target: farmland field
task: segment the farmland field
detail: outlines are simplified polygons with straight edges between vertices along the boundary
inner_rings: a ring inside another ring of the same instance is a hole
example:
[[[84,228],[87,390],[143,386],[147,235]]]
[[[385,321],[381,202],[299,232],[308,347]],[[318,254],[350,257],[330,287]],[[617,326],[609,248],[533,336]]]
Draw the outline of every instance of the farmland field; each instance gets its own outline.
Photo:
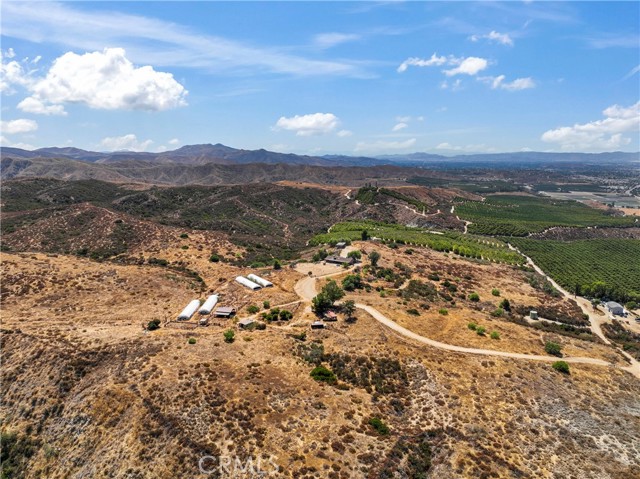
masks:
[[[596,239],[565,242],[559,241],[518,238],[510,241],[521,250],[520,251],[533,259],[541,268],[561,285],[573,293],[577,290],[584,295],[611,299],[621,302],[640,299],[640,240],[628,239]]]
[[[505,243],[494,238],[487,238],[453,232],[437,232],[391,224],[369,221],[361,221],[359,222],[343,222],[332,226],[330,232],[314,236],[309,243],[315,245],[330,243],[346,240],[351,241],[361,239],[364,231],[371,237],[376,237],[386,241],[423,246],[439,251],[450,252],[465,257],[488,260],[495,262],[514,264],[524,263],[521,255],[509,250]]]
[[[456,206],[456,211],[460,218],[473,222],[469,227],[469,232],[478,234],[497,235],[522,236],[542,231],[549,227],[558,226],[585,227],[591,226],[608,227],[614,226],[623,227],[633,225],[635,220],[629,217],[612,216],[601,210],[595,209],[574,201],[563,201],[525,196],[494,196],[488,198],[483,202],[467,201]]]

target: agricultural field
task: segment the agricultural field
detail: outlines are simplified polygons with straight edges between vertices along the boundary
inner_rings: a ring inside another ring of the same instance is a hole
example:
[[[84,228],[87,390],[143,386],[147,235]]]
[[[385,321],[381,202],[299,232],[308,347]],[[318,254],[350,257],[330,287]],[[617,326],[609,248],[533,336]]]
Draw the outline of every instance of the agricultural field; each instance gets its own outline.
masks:
[[[574,201],[563,201],[546,199],[530,196],[515,196],[507,195],[489,197],[483,202],[467,201],[456,206],[456,212],[460,218],[472,222],[469,226],[469,232],[478,234],[516,236],[525,236],[531,233],[537,233],[554,226],[586,227],[590,226],[607,227],[626,227],[635,225],[635,218],[611,215],[608,210],[595,209]]]
[[[584,295],[615,300],[623,303],[628,301],[640,299],[640,240],[630,239],[601,239],[579,240],[566,242],[550,240],[540,240],[519,238],[511,240],[523,253],[530,257],[548,274],[567,290]]]
[[[424,246],[437,251],[453,253],[463,257],[488,260],[493,262],[513,264],[522,264],[524,260],[521,255],[508,249],[507,245],[500,240],[485,238],[453,232],[443,232],[407,227],[400,225],[368,221],[335,223],[328,233],[317,235],[309,241],[309,245],[332,244],[341,241],[352,241],[370,237],[375,237],[387,242],[393,242],[401,244]]]
[[[500,180],[475,181],[455,180],[450,180],[441,178],[425,177],[416,176],[408,179],[407,182],[413,184],[428,187],[439,187],[454,188],[471,193],[479,193],[514,192],[523,191],[523,187],[512,182]]]

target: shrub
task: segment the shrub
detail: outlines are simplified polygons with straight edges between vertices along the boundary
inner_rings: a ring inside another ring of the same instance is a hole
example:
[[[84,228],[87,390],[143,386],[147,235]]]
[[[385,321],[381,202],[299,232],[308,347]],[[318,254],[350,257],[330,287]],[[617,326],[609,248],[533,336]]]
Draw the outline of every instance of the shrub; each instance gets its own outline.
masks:
[[[556,356],[562,356],[561,350],[562,348],[563,347],[559,344],[554,342],[548,341],[545,344],[545,351],[549,354]]]
[[[279,260],[275,259],[273,263],[273,269],[275,270],[279,270],[283,267],[282,266]]]
[[[511,306],[509,300],[505,298],[500,302],[499,307],[503,309],[503,310],[507,312],[511,312]]]
[[[251,305],[247,307],[247,309],[248,313],[253,314],[257,313],[260,309],[258,306],[254,305]]]
[[[496,288],[493,288],[491,292],[492,295],[498,297],[496,296],[500,296],[500,290]]]
[[[353,250],[355,251],[350,251],[347,255],[347,257],[353,258],[356,260],[360,260],[362,256],[361,252],[358,250]]]
[[[500,339],[500,335],[499,332],[495,331],[492,331],[490,334],[491,339],[497,340]]]
[[[564,374],[570,374],[569,365],[566,361],[557,361],[552,364],[553,369],[560,372]]]
[[[266,300],[264,301],[263,302],[263,308],[265,309],[269,309],[270,307],[270,302]]]
[[[638,308],[638,306],[637,302],[633,301],[630,301],[625,304],[625,308],[628,310],[634,310]]]
[[[216,263],[220,261],[220,258],[218,254],[211,254],[210,258],[209,256],[209,261],[212,262]]]
[[[318,262],[323,260],[329,255],[326,249],[321,249],[313,255],[312,260],[314,262]]]
[[[235,333],[233,330],[229,329],[230,330],[226,330],[223,334],[225,343],[226,342],[229,343],[233,343],[235,339]]]
[[[190,345],[196,344],[196,339],[192,337],[188,339],[188,344],[192,344]]]
[[[504,315],[504,310],[501,308],[496,308],[491,314],[491,316],[496,317],[500,317]]]
[[[432,273],[431,273],[427,276],[429,280],[435,281],[439,281],[440,279],[440,277],[438,273],[434,272]]]
[[[440,308],[439,311],[438,311],[440,315],[444,315],[444,316],[448,315],[448,309],[444,308]]]
[[[326,382],[330,384],[334,384],[338,381],[334,373],[326,367],[319,365],[312,370],[310,374],[313,379],[320,382]]]
[[[485,335],[486,329],[486,328],[482,326],[478,326],[476,329],[476,333],[481,336]]]
[[[480,298],[478,294],[474,292],[475,293],[471,293],[468,298],[469,300],[475,302],[479,302],[480,300]]]
[[[180,236],[180,238],[185,239],[186,239],[190,236],[186,233],[182,233]]]
[[[375,417],[373,417],[369,419],[369,425],[373,427],[379,435],[388,435],[390,431],[388,426],[379,418]]]
[[[475,331],[477,328],[477,324],[472,322],[470,323],[467,324],[468,329]]]
[[[149,331],[153,331],[159,329],[161,321],[158,319],[154,319],[148,323],[147,328]]]
[[[181,246],[181,249],[186,250],[190,249],[189,248],[189,246],[188,245],[185,245]]]
[[[253,323],[255,324],[255,329],[258,330],[265,330],[267,326],[266,325],[266,324],[262,322]]]
[[[412,308],[407,310],[407,313],[411,315],[418,316],[420,315],[420,312],[417,310]]]
[[[364,285],[360,274],[348,274],[344,279],[342,283],[343,289],[347,291],[353,291],[357,289],[362,289]]]
[[[308,332],[304,331],[298,334],[293,334],[292,337],[297,340],[300,341],[305,341],[307,337],[307,333]]]
[[[372,266],[376,267],[381,256],[380,253],[375,250],[368,254],[369,260]]]

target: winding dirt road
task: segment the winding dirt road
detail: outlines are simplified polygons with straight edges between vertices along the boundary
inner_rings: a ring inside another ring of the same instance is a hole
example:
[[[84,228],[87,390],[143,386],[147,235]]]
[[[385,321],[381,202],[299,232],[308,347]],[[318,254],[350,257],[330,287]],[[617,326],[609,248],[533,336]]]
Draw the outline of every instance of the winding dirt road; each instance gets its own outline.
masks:
[[[559,358],[552,356],[536,355],[463,347],[440,342],[417,334],[401,326],[373,307],[362,303],[356,303],[356,308],[363,310],[380,323],[399,334],[414,341],[447,351],[488,356],[548,362],[555,362]],[[310,302],[317,293],[316,286],[316,277],[308,276],[298,281],[295,286],[295,291],[303,301]],[[612,367],[617,367],[613,364],[603,360],[586,357],[564,357],[561,359],[567,362]],[[640,378],[640,364],[625,354],[632,362],[630,366],[620,368]],[[345,270],[318,277],[325,278],[345,274]]]

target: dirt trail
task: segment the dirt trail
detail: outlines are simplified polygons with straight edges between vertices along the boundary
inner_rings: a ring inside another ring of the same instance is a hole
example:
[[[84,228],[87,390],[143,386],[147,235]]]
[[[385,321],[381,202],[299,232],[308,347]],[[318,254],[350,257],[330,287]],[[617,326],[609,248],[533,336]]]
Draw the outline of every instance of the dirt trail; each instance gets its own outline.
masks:
[[[356,308],[363,310],[373,317],[377,321],[403,336],[421,343],[447,351],[471,354],[550,362],[555,362],[559,358],[552,356],[536,355],[463,347],[439,342],[417,334],[401,326],[371,306],[356,302]],[[316,277],[308,276],[298,281],[295,286],[295,292],[305,301],[309,302],[317,294],[316,287]],[[569,363],[578,363],[602,366],[615,367],[612,363],[599,359],[584,357],[564,357],[561,359]],[[624,355],[632,362],[630,366],[619,368],[631,373],[640,379],[640,364],[627,354]],[[342,271],[318,277],[330,277],[345,273]]]

